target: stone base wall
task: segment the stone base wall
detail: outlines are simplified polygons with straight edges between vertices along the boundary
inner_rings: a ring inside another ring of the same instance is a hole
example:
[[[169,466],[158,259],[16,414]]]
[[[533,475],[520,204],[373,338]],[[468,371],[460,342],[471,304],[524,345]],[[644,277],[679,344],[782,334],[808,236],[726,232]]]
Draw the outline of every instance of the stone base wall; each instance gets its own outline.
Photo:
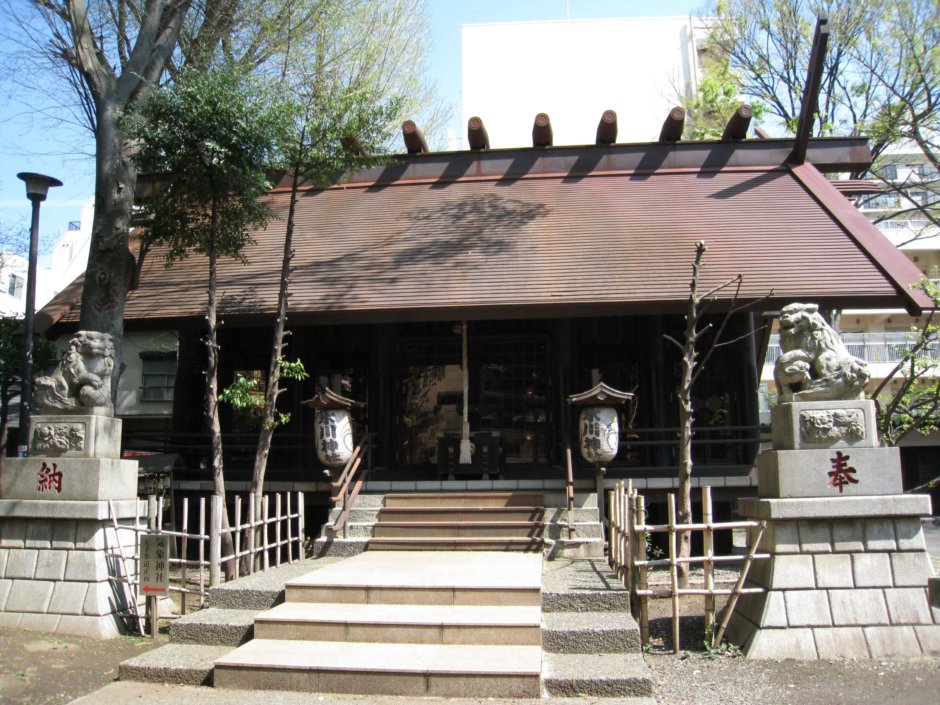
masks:
[[[928,655],[940,656],[940,608],[930,606],[927,594],[928,581],[933,574],[919,518],[915,516],[784,519],[770,519],[758,549],[772,555],[769,560],[754,561],[746,586],[766,588],[765,594],[742,595],[726,633],[729,641],[740,644],[748,657],[771,659],[889,658]]]
[[[96,502],[68,503],[71,516],[49,516],[60,513],[65,503],[21,501],[17,502],[0,501],[0,626],[67,634],[109,638],[125,632],[123,614],[128,610],[132,599],[126,585],[110,579],[135,570],[135,562],[128,559],[126,569],[119,558],[119,544],[127,557],[133,558],[135,537],[130,529],[115,531],[112,520],[101,518],[101,511],[108,512],[108,504]],[[119,520],[119,525],[132,525],[133,519],[126,517]],[[26,516],[32,511],[37,513],[34,517]]]

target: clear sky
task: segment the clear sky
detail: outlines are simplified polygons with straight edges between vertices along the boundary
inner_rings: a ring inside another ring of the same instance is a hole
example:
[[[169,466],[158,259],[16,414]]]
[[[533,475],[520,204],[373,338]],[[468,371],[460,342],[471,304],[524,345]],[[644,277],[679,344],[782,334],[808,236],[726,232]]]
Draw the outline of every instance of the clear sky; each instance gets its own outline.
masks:
[[[41,172],[60,179],[65,186],[51,190],[41,212],[41,235],[53,238],[66,229],[69,221],[78,220],[82,206],[94,191],[94,161],[90,154],[91,144],[86,137],[83,143],[80,131],[58,127],[34,116],[24,106],[15,88],[7,84],[0,96],[0,224],[13,224],[28,228],[30,205],[26,198],[24,184],[15,177],[21,171]],[[428,60],[428,80],[436,84],[441,97],[453,108],[452,128],[460,134],[460,28],[463,24],[640,16],[684,16],[699,10],[704,0],[425,0],[433,45]],[[3,51],[9,50],[8,41],[0,44]]]

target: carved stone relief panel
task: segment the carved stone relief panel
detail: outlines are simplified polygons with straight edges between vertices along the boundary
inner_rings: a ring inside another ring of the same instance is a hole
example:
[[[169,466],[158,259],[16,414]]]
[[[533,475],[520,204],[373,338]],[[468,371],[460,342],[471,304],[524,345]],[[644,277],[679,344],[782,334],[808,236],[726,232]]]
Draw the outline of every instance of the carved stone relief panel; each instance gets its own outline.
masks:
[[[821,443],[841,441],[859,441],[865,439],[865,421],[863,409],[835,409],[833,410],[805,410],[800,412],[800,432],[803,441],[809,443]]]

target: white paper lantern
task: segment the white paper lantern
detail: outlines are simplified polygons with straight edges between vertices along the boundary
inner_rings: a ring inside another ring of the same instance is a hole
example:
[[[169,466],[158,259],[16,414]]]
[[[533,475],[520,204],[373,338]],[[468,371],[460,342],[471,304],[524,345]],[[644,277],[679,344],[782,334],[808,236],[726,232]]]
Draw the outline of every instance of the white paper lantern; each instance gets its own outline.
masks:
[[[352,455],[354,448],[353,431],[349,411],[342,409],[325,409],[316,411],[316,443],[318,459],[326,466],[331,468],[342,467],[348,462]]]
[[[580,446],[582,457],[590,463],[601,463],[610,462],[616,457],[619,445],[619,424],[617,408],[610,406],[589,406],[583,408],[580,413],[579,425],[580,435]]]

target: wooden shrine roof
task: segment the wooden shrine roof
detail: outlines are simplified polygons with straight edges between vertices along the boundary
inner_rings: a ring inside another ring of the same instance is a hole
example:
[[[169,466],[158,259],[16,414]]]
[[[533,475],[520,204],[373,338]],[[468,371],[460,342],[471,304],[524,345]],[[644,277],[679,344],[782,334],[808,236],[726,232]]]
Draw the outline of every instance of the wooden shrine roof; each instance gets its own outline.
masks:
[[[714,285],[742,272],[741,298],[755,300],[774,292],[760,307],[771,311],[793,301],[812,301],[828,308],[902,306],[914,311],[930,302],[908,289],[921,273],[811,164],[788,164],[793,140],[749,140],[690,143],[537,148],[409,155],[323,190],[305,189],[298,202],[290,319],[292,324],[639,314],[684,311],[696,241],[707,243],[702,287]],[[246,251],[248,265],[222,260],[219,268],[220,311],[229,326],[268,322],[275,310],[289,190],[277,187],[268,198],[278,216]],[[205,308],[206,259],[194,255],[166,270],[158,250],[148,256],[139,287],[127,300],[125,321],[129,328],[198,324]],[[807,159],[826,169],[865,168],[867,151],[864,140],[810,140]],[[79,288],[73,284],[43,309],[46,324],[76,325]]]

